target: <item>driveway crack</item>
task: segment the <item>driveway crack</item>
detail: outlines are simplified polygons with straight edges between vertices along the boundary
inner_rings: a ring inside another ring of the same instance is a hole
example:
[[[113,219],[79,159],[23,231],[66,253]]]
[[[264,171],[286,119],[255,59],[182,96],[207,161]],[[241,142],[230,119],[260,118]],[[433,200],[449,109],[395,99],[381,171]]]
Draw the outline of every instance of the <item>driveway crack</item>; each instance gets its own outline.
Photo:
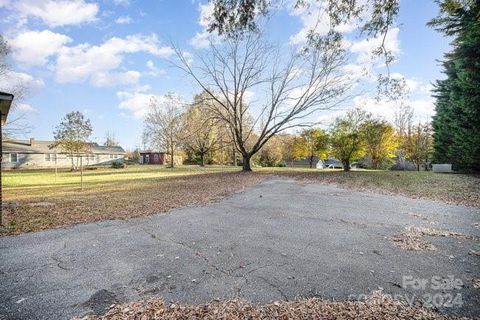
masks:
[[[66,243],[64,243],[63,246],[63,248],[59,250],[55,253],[50,256],[50,258],[56,262],[57,267],[63,270],[67,271],[72,270],[69,268],[64,266],[65,262],[66,261],[61,260],[57,255],[58,254],[65,249],[66,249]]]
[[[273,288],[277,290],[277,292],[281,295],[284,300],[288,300],[288,298],[287,296],[282,290],[279,286],[271,282],[264,277],[262,276],[256,276],[256,278],[258,278],[262,280],[266,283]]]
[[[226,275],[230,276],[229,272],[224,270],[220,268],[216,265],[210,262],[209,258],[205,256],[199,251],[189,246],[183,242],[172,240],[174,239],[168,238],[164,239],[159,237],[155,234],[145,229],[142,230],[149,235],[154,239],[161,242],[168,242],[173,243],[186,248],[193,252],[196,256],[202,259],[205,263],[206,264],[215,270]]]

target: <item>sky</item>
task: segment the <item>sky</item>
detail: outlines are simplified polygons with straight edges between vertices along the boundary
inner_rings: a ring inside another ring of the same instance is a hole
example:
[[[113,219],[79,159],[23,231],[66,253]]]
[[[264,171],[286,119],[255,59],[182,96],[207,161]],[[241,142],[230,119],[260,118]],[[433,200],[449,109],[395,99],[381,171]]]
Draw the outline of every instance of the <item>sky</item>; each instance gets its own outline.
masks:
[[[8,77],[0,80],[0,91],[7,91],[19,83],[29,88],[27,96],[18,103],[16,114],[25,114],[25,119],[32,127],[29,133],[20,134],[22,138],[34,137],[39,140],[52,140],[55,127],[68,112],[79,110],[91,120],[94,129],[92,140],[103,144],[107,131],[113,132],[122,146],[129,149],[140,147],[144,117],[148,110],[151,96],[161,96],[168,92],[175,92],[185,101],[190,101],[199,90],[191,80],[171,63],[175,57],[172,44],[187,52],[195,65],[195,57],[208,49],[208,35],[206,28],[211,11],[207,1],[185,0],[0,0],[0,32],[8,41],[12,51],[8,59],[10,70]],[[386,46],[396,54],[397,60],[391,67],[391,75],[406,78],[410,93],[405,102],[414,108],[416,119],[426,121],[434,114],[434,101],[431,95],[431,83],[443,77],[438,60],[449,50],[449,40],[425,25],[438,13],[437,5],[431,0],[401,0],[398,27],[389,31]],[[374,76],[381,69],[369,54],[377,39],[366,41],[352,35],[350,26],[345,27],[346,46],[351,54],[351,72],[356,72],[358,65],[368,65],[371,73],[360,80],[369,88],[353,98],[340,110],[329,110],[315,116],[326,124],[350,107],[361,107],[390,121],[398,107],[398,101],[375,101]],[[301,45],[305,40],[306,31],[311,28],[314,19],[303,11],[287,5],[274,13],[266,26],[269,40],[278,45]]]

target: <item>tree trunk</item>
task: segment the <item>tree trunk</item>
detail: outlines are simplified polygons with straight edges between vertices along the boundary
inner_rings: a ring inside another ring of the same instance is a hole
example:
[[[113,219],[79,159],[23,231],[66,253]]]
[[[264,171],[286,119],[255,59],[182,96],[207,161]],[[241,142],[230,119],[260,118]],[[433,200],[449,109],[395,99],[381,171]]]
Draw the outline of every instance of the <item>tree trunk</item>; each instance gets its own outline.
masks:
[[[235,145],[232,150],[233,152],[232,157],[233,155],[233,162],[232,160],[233,166],[237,166],[237,157]]]
[[[244,172],[248,172],[252,171],[250,163],[250,160],[251,156],[249,156],[243,155],[243,159],[242,170]]]
[[[202,153],[200,153],[200,166],[203,167],[205,166],[205,162],[204,157],[205,159],[205,155],[202,151]]]
[[[174,149],[172,145],[171,150],[171,159],[170,168],[174,168]]]
[[[80,163],[81,179],[81,190],[82,192],[84,188],[83,183],[83,155],[80,159]]]
[[[309,161],[310,168],[313,168],[313,160],[314,156],[312,155],[311,154]]]
[[[345,160],[342,162],[344,171],[346,172],[350,171],[350,160],[348,159],[346,160]]]

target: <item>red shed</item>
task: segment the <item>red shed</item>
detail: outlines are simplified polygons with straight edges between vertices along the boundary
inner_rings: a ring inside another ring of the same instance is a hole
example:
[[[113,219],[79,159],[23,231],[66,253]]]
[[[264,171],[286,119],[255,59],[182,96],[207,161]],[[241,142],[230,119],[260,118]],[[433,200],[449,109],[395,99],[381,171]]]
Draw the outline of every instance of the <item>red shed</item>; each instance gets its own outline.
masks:
[[[140,153],[140,160],[142,164],[157,164],[162,165],[166,164],[166,153],[162,152],[143,151],[141,152]]]

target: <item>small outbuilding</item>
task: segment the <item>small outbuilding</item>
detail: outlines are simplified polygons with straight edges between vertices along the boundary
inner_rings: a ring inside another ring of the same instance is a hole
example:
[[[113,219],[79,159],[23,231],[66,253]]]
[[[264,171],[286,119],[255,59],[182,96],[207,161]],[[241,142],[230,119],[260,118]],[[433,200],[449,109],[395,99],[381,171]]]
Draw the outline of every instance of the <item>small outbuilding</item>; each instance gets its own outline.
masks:
[[[140,151],[140,163],[142,164],[146,164],[165,165],[169,163],[171,159],[170,155],[165,152],[159,152],[148,150],[143,150],[145,151]],[[177,165],[181,165],[183,162],[183,158],[180,156],[174,156],[174,164]]]
[[[166,153],[164,152],[155,152],[148,150],[144,151],[140,151],[140,163],[143,164],[156,164],[161,165],[166,164]]]

